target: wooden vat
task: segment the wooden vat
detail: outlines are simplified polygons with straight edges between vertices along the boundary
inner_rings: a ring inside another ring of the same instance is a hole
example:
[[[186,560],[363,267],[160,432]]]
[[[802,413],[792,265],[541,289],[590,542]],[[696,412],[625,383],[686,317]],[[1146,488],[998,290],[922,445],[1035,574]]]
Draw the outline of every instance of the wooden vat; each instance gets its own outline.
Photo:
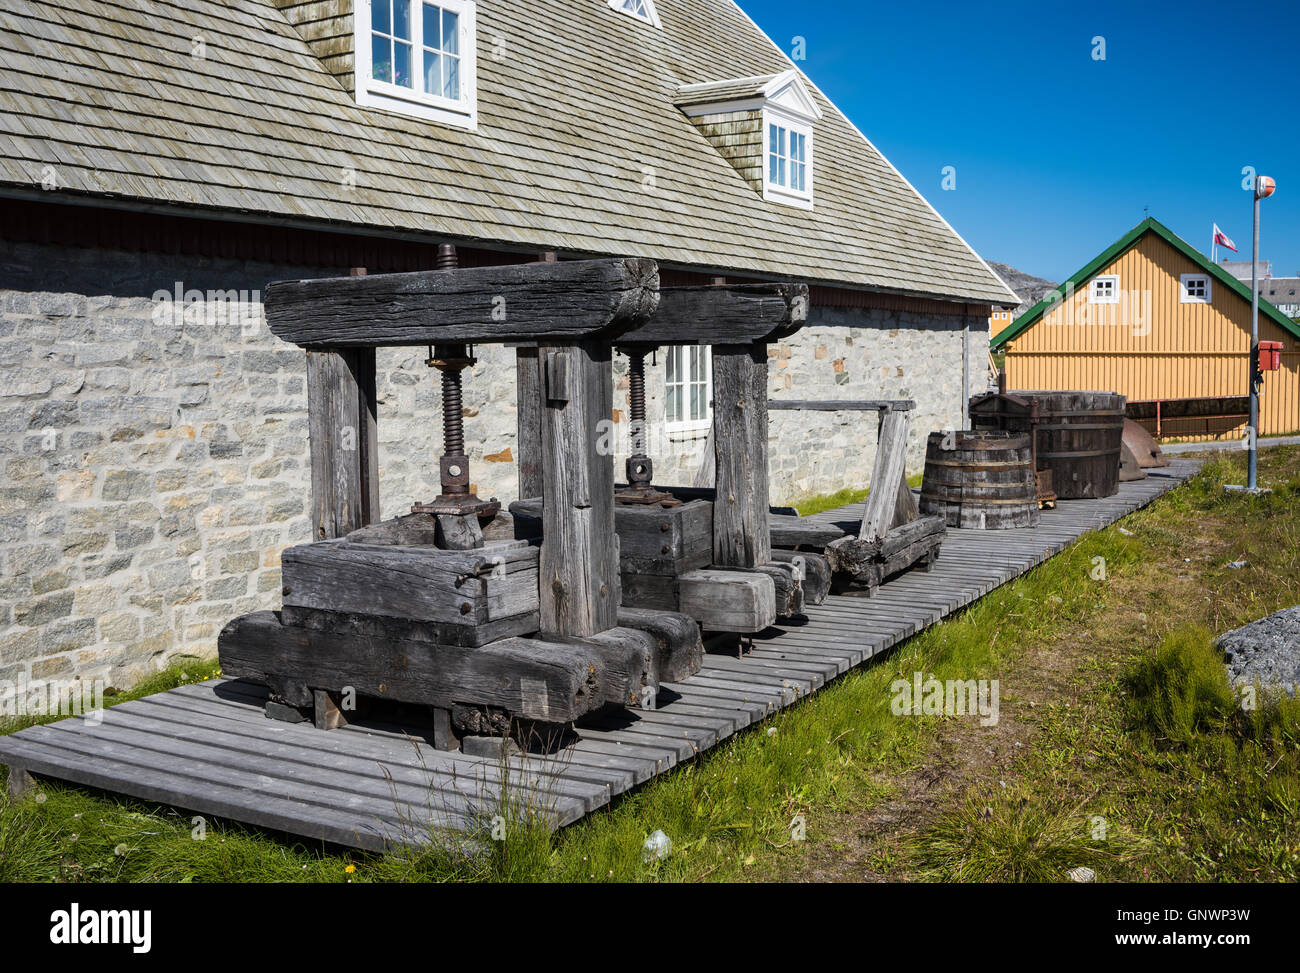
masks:
[[[1037,464],[1039,468],[1052,470],[1054,491],[1060,499],[1102,498],[1114,495],[1118,489],[1126,398],[1120,394],[1098,391],[1018,391],[1014,394],[1038,403],[1037,442]]]
[[[921,513],[943,515],[948,526],[981,529],[999,529],[1035,526],[1040,521],[1031,436],[1027,433],[992,430],[950,432],[933,432],[928,436],[926,460],[920,503]]]

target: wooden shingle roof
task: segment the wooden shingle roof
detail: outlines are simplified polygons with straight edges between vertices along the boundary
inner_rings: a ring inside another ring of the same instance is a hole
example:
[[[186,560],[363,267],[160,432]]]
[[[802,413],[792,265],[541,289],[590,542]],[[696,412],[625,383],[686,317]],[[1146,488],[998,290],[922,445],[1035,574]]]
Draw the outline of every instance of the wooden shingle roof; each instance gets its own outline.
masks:
[[[0,17],[0,191],[35,194],[52,171],[63,193],[249,214],[302,223],[333,223],[380,233],[415,233],[509,247],[654,257],[666,265],[757,276],[775,276],[944,299],[1009,304],[1015,296],[845,117],[809,82],[823,117],[815,129],[816,207],[809,212],[763,200],[674,104],[683,85],[774,76],[794,66],[730,0],[658,0],[660,30],[618,13],[603,0],[478,0],[478,130],[469,132],[358,105],[271,0],[7,0]],[[204,57],[192,56],[196,38],[202,38]]]

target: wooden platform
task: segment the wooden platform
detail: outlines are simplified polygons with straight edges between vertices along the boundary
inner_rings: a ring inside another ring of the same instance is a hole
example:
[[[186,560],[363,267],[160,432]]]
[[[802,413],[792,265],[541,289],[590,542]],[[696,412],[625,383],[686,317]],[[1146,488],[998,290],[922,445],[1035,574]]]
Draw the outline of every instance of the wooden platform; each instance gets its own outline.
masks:
[[[100,724],[78,717],[0,737],[0,762],[42,775],[297,835],[367,849],[432,840],[437,828],[460,833],[490,828],[496,815],[533,813],[553,828],[571,823],[617,796],[782,708],[1043,561],[1090,530],[1106,526],[1193,475],[1199,462],[1175,459],[1143,480],[1121,483],[1118,495],[1107,499],[1064,501],[1054,510],[1044,510],[1039,527],[996,531],[951,529],[932,573],[909,572],[883,585],[872,598],[834,594],[801,619],[767,630],[744,659],[709,654],[700,673],[680,683],[666,684],[656,709],[579,723],[580,742],[551,757],[517,756],[501,761],[440,752],[395,726],[348,727],[326,732],[266,719],[261,708],[265,690],[241,680],[212,680],[109,708]],[[861,519],[860,505],[819,515],[829,521]]]

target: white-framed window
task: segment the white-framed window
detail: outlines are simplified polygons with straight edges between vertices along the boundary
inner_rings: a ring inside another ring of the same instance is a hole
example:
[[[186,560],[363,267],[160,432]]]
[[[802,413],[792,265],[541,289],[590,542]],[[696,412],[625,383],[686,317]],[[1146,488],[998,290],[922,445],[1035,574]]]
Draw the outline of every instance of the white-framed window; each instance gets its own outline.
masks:
[[[608,5],[613,9],[631,16],[652,25],[657,28],[661,26],[659,19],[652,0],[608,0]]]
[[[471,0],[357,0],[355,23],[356,94],[359,105],[383,108],[469,129],[476,127],[475,3]]]
[[[1210,277],[1206,274],[1181,274],[1180,279],[1180,303],[1207,304],[1211,302],[1212,292]]]
[[[666,431],[675,432],[706,430],[711,423],[711,358],[710,347],[706,345],[679,345],[665,348],[665,403],[664,414]]]
[[[1092,278],[1089,285],[1089,304],[1119,304],[1119,275],[1105,275]]]
[[[764,112],[765,197],[811,209],[812,203],[812,125],[799,123],[771,112]]]

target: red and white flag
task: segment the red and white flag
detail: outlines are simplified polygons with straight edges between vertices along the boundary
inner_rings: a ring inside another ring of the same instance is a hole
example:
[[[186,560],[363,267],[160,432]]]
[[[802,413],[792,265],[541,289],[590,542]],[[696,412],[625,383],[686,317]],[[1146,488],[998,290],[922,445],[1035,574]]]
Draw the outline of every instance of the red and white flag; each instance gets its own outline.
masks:
[[[1225,235],[1215,223],[1213,226],[1213,243],[1217,245],[1221,245],[1237,253],[1237,248],[1231,239]]]

